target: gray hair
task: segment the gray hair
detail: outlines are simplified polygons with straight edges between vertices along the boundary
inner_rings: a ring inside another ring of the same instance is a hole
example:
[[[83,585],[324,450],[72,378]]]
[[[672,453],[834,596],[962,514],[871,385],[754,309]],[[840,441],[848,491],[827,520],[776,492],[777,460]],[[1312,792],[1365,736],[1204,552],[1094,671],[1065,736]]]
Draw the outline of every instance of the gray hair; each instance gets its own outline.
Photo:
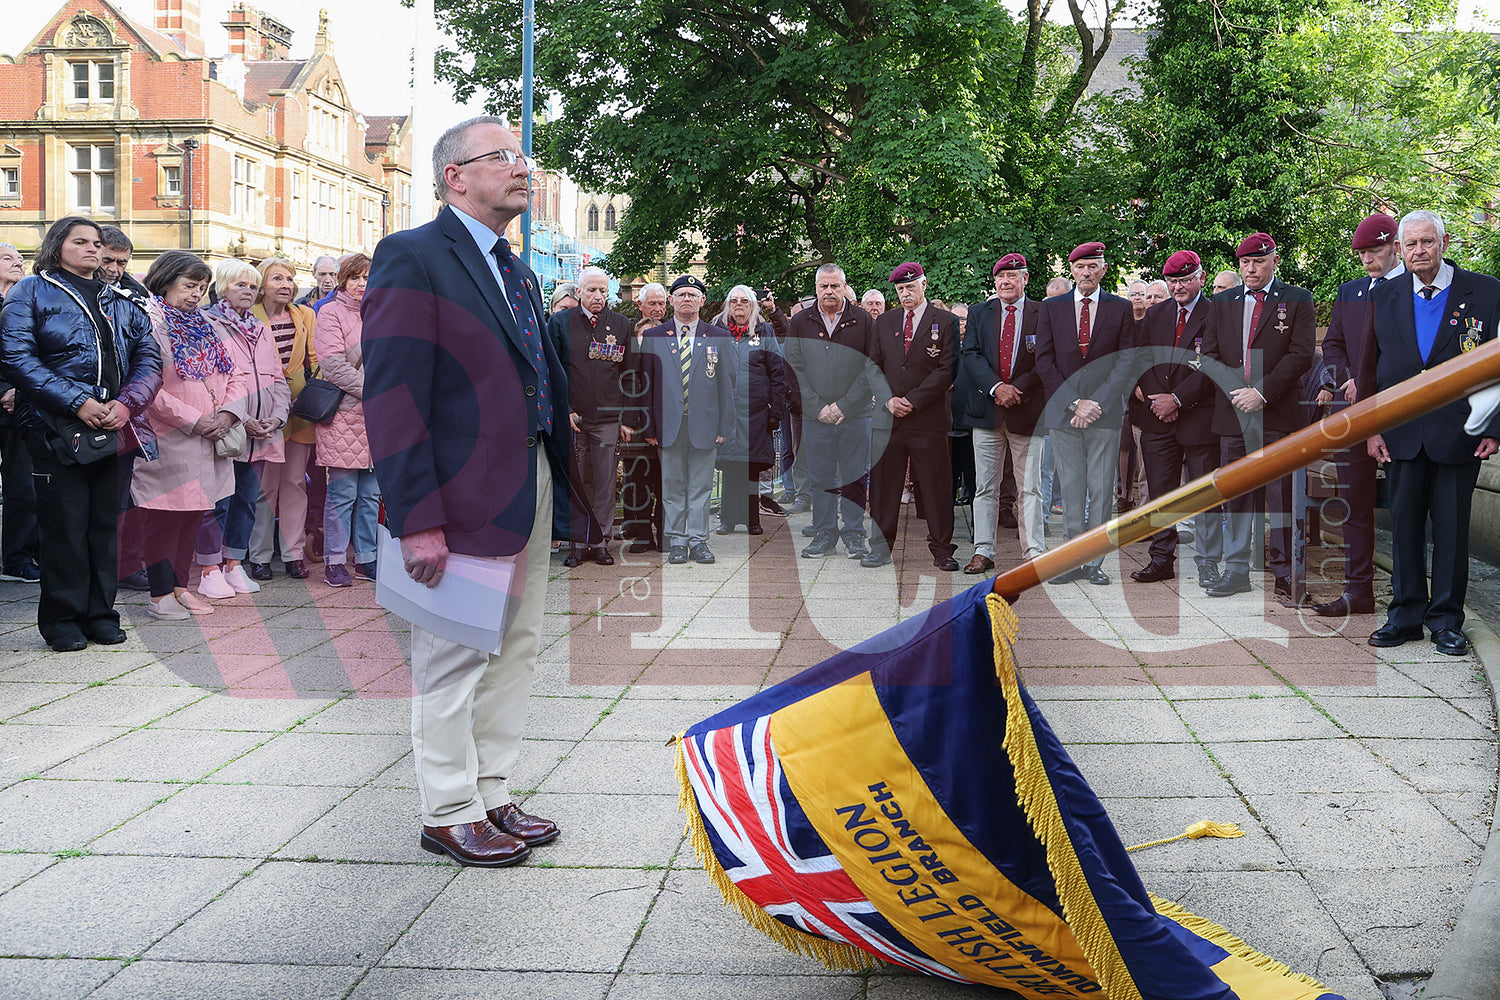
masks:
[[[1162,279],[1156,279],[1148,283],[1145,290],[1147,294],[1150,294],[1153,288],[1159,286],[1164,294],[1170,294],[1168,285],[1166,281]]]
[[[243,279],[251,280],[258,289],[261,284],[261,275],[257,268],[245,261],[237,258],[227,258],[216,265],[214,273],[214,291],[217,296],[222,297],[233,282]]]
[[[885,297],[881,291],[877,289],[871,288],[864,293],[860,301],[863,302],[875,300],[884,304],[886,301]]]
[[[321,255],[315,259],[313,266],[315,272],[324,261],[330,262],[336,271],[340,260],[330,255]]]
[[[752,332],[757,329],[762,321],[762,315],[759,303],[756,297],[754,290],[747,285],[741,284],[733,287],[726,296],[724,307],[712,321],[715,325],[726,326],[729,318],[728,300],[740,296],[747,298],[752,306],[747,323],[748,329]]]
[[[10,250],[15,251],[18,255],[22,254],[18,247],[13,244],[5,242],[0,242],[0,250]]]
[[[1442,218],[1435,213],[1428,210],[1415,210],[1404,215],[1398,224],[1398,241],[1404,242],[1404,234],[1409,224],[1416,223],[1427,223],[1433,226],[1437,235],[1441,239],[1445,234],[1445,226]]]
[[[656,282],[646,284],[642,287],[637,295],[637,300],[641,300],[649,293],[660,293],[664,299],[668,297],[666,289],[663,284]]]
[[[579,275],[578,282],[579,288],[587,280],[591,278],[603,278],[608,283],[608,273],[602,268],[595,266],[589,266],[582,269]]]
[[[434,191],[436,198],[446,204],[450,193],[444,175],[444,170],[447,165],[455,164],[464,158],[469,149],[467,135],[470,130],[478,126],[492,124],[504,127],[508,124],[498,116],[483,115],[471,118],[452,126],[440,136],[434,146],[432,155],[434,179]]]
[[[847,281],[844,269],[835,263],[830,262],[822,265],[817,269],[816,275],[829,274],[838,274],[842,283]]]

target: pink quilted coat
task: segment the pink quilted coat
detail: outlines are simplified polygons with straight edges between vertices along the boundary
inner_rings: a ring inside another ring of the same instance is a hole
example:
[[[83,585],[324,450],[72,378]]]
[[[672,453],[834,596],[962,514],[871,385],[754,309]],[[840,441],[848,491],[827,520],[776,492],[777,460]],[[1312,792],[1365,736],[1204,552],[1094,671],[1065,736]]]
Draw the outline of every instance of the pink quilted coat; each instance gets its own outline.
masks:
[[[318,311],[314,347],[321,366],[321,376],[346,392],[338,411],[330,421],[317,427],[317,455],[319,464],[330,468],[353,469],[371,468],[373,464],[365,427],[362,400],[364,380],[361,345],[361,319],[358,305],[346,291],[340,290],[335,297]]]

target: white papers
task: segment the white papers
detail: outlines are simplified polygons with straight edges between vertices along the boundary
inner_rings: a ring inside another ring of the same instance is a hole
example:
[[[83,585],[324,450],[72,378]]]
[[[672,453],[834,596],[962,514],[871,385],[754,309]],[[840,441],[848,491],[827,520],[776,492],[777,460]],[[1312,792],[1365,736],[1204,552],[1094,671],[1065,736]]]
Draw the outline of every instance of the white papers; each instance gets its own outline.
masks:
[[[391,536],[385,526],[379,524],[376,599],[381,606],[437,636],[466,647],[491,653],[499,648],[511,610],[512,597],[518,605],[520,595],[514,591],[516,566],[514,557],[490,558],[450,553],[441,582],[432,588],[411,579],[405,570],[400,540]]]

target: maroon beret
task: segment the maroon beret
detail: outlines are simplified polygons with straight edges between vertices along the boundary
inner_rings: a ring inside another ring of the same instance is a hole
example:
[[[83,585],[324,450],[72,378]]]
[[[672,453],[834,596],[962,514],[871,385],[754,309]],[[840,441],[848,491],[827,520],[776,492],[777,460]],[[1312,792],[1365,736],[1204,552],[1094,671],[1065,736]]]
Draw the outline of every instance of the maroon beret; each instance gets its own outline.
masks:
[[[1162,272],[1163,276],[1170,278],[1187,277],[1201,268],[1201,259],[1196,253],[1190,250],[1181,250],[1174,253],[1167,259]]]
[[[1352,238],[1352,248],[1356,251],[1378,248],[1393,243],[1396,239],[1398,227],[1396,220],[1386,213],[1374,213],[1367,217],[1357,227]]]
[[[1027,270],[1027,260],[1023,255],[1016,253],[1010,253],[1001,257],[995,264],[992,270],[992,275],[997,275],[1004,270]]]
[[[1236,249],[1235,254],[1236,258],[1268,256],[1276,251],[1276,244],[1273,238],[1265,233],[1255,233],[1242,240]]]
[[[1101,242],[1086,242],[1076,247],[1069,256],[1070,263],[1084,259],[1103,258],[1107,247]]]
[[[908,282],[924,276],[925,272],[920,264],[915,262],[906,262],[897,266],[890,274],[889,281],[896,284]]]

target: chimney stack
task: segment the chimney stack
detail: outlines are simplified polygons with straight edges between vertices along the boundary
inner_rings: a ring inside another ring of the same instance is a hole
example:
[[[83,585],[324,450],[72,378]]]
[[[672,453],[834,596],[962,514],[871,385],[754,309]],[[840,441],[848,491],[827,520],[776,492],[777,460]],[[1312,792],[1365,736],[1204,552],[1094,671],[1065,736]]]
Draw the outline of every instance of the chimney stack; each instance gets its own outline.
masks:
[[[174,38],[187,54],[198,56],[203,55],[200,8],[199,0],[154,0],[154,27],[157,31]]]
[[[230,55],[238,55],[248,61],[281,60],[290,58],[292,29],[256,9],[242,2],[236,2],[229,11],[228,19],[221,23],[228,33]]]

